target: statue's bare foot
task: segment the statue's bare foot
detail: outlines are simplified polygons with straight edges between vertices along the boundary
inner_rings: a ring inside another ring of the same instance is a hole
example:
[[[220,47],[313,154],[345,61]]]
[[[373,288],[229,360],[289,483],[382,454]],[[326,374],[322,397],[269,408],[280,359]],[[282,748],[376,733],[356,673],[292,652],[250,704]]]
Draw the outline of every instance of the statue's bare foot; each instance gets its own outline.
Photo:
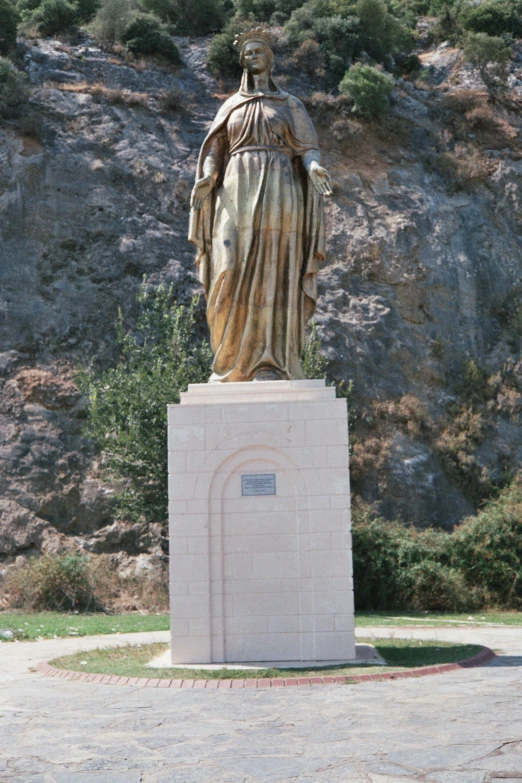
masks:
[[[254,382],[265,381],[274,381],[282,380],[280,374],[276,370],[268,369],[264,369],[259,371],[253,380]]]

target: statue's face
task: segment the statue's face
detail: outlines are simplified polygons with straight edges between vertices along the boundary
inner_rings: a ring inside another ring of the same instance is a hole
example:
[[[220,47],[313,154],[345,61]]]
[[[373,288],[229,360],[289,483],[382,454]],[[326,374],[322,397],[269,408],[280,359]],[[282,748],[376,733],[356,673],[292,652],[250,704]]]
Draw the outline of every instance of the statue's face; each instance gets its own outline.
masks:
[[[247,69],[250,73],[255,75],[263,73],[267,70],[268,60],[266,49],[262,43],[257,41],[250,41],[245,46],[243,53],[244,62]]]

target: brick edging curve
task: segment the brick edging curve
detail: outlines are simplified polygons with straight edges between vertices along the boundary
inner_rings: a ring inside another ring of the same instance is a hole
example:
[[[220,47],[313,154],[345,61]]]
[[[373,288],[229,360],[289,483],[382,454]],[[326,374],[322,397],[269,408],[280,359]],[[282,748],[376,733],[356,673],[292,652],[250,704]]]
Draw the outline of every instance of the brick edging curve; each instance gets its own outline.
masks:
[[[164,679],[133,678],[121,676],[90,673],[55,668],[46,662],[39,663],[35,670],[47,676],[67,680],[112,685],[130,685],[142,687],[176,688],[221,689],[274,687],[309,686],[327,684],[340,684],[405,679],[449,672],[464,668],[471,668],[483,665],[497,656],[490,648],[483,646],[478,654],[470,658],[458,662],[442,664],[401,671],[355,675],[254,679]]]

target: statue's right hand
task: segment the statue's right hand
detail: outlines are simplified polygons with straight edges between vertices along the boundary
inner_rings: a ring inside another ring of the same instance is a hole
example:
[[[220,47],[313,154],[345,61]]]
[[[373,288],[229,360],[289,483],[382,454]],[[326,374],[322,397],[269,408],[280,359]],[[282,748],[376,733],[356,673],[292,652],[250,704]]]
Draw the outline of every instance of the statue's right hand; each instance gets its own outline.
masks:
[[[210,176],[205,176],[197,181],[192,191],[191,200],[191,206],[194,210],[198,210],[202,207],[203,203],[214,187],[214,179]]]

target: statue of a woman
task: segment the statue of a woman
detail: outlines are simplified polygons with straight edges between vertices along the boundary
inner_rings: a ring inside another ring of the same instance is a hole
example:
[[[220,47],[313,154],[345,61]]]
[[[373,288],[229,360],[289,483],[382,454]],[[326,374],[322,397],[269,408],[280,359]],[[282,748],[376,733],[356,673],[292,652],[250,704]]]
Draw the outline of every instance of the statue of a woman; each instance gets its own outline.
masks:
[[[241,35],[237,41],[244,72],[240,88],[220,109],[201,148],[196,182],[192,194],[192,207],[189,239],[197,246],[197,263],[207,299],[207,316],[214,359],[210,382],[293,379],[305,378],[299,361],[304,345],[305,324],[315,311],[317,295],[317,271],[325,252],[323,196],[332,193],[329,173],[321,166],[316,132],[303,104],[296,98],[280,90],[272,80],[273,56],[268,32],[257,29]]]

